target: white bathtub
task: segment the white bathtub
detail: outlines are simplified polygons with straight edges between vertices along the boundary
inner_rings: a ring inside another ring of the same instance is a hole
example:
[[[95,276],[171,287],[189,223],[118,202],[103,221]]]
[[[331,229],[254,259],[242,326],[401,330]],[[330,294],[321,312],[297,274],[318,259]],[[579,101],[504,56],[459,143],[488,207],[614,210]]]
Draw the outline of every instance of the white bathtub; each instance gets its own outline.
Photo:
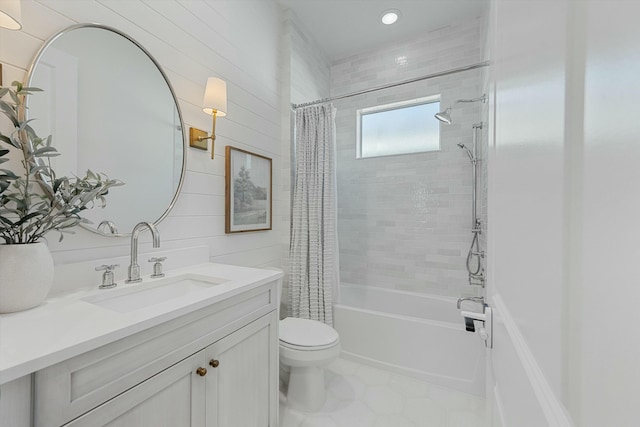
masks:
[[[453,389],[478,395],[484,395],[485,362],[485,348],[478,335],[465,331],[463,320],[456,307],[456,299],[342,283],[339,304],[334,305],[334,325],[340,335],[343,357],[379,367]]]

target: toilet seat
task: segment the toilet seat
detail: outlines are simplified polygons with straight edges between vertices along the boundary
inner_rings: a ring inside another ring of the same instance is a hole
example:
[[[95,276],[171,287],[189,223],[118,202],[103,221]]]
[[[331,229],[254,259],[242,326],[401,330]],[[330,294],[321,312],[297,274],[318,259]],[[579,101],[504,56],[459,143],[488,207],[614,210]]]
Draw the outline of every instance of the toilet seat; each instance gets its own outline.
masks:
[[[298,346],[287,343],[281,340],[279,344],[280,344],[280,346],[285,348],[300,351],[315,351],[327,349],[332,347],[336,345],[338,342],[336,341],[330,344],[319,346]]]
[[[335,345],[339,340],[339,335],[333,328],[321,322],[307,319],[289,317],[280,321],[280,330],[279,334],[280,344],[285,347],[301,351],[318,350],[329,348]]]

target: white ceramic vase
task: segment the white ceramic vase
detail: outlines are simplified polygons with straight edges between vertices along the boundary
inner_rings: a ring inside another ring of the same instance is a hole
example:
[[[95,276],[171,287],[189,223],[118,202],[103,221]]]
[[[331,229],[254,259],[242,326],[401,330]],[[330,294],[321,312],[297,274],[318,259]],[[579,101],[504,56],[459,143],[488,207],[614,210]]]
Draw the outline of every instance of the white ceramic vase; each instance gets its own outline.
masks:
[[[45,300],[53,282],[54,268],[52,256],[46,244],[42,242],[26,244],[0,244],[0,313],[10,313],[24,310],[38,306]]]

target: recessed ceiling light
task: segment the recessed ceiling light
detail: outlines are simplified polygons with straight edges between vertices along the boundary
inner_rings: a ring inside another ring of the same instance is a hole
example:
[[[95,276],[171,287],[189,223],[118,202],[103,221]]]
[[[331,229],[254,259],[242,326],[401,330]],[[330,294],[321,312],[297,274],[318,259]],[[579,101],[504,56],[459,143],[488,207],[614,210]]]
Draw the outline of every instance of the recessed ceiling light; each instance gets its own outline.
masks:
[[[391,9],[383,12],[380,17],[380,20],[383,24],[388,25],[394,24],[399,18],[400,16],[400,11],[396,9]]]
[[[398,66],[404,67],[408,65],[408,61],[407,56],[404,55],[396,57],[396,62]]]

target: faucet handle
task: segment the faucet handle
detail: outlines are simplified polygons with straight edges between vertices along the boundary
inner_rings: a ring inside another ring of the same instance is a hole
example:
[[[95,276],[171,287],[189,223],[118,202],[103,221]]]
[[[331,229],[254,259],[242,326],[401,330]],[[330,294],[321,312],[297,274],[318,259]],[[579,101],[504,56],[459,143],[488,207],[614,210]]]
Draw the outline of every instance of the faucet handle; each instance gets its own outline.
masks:
[[[95,271],[101,271],[105,270],[107,272],[112,272],[115,268],[119,267],[119,264],[114,264],[110,265],[104,264],[103,265],[96,267],[95,266]]]
[[[153,273],[150,278],[160,278],[165,276],[163,272],[162,271],[162,262],[166,260],[168,258],[164,257],[155,257],[150,259],[149,258],[148,262],[152,262],[154,263],[153,268]]]
[[[117,285],[114,279],[114,275],[113,271],[120,265],[116,264],[109,265],[105,264],[94,268],[96,272],[97,271],[104,271],[102,278],[102,283],[99,287],[99,289],[107,289],[115,287]]]

